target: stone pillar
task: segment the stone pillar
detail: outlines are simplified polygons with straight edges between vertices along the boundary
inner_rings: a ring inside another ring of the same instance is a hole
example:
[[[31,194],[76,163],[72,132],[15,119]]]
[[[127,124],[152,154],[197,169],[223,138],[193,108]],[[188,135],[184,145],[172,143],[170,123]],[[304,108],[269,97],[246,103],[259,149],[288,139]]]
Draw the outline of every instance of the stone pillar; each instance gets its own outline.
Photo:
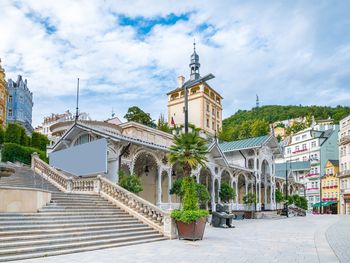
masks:
[[[112,158],[108,160],[108,170],[106,175],[104,176],[112,182],[114,183],[118,183],[119,182],[118,169],[118,158]]]
[[[211,201],[212,211],[215,211],[215,177],[211,175],[212,177],[212,190],[211,197],[212,195]]]
[[[162,172],[163,170],[160,166],[158,170],[157,188],[157,198],[156,202],[157,204],[161,204],[162,202],[162,198],[161,200],[162,194]]]
[[[219,181],[219,179],[217,179],[218,185],[217,183],[218,187],[218,203],[221,203],[221,199],[219,194],[221,187],[221,177]]]
[[[239,196],[239,194],[238,189],[239,191],[238,186],[238,179],[235,184],[236,196],[235,200],[236,206],[236,210],[238,210]]]
[[[100,174],[98,175],[97,176],[94,182],[94,192],[98,193],[99,194],[101,190],[101,176]]]
[[[37,152],[34,152],[31,156],[31,169],[34,170],[35,168],[35,164],[33,163],[35,163],[34,159],[37,158],[39,158],[39,156]]]
[[[168,172],[168,182],[167,197],[167,201],[170,205],[171,203],[171,199],[170,190],[172,186],[172,180],[171,173],[171,169],[169,169]]]

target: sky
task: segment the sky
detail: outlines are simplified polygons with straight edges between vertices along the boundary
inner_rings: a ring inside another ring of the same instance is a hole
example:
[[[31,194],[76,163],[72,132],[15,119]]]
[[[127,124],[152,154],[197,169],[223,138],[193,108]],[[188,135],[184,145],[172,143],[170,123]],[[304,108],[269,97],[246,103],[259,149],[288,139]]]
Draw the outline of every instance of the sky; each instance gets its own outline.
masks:
[[[350,105],[350,1],[324,1],[320,0],[298,1],[235,1],[231,0],[167,1],[70,0],[51,1],[43,0],[0,0],[0,56],[7,78],[17,79],[17,74],[28,80],[28,86],[34,95],[33,126],[39,125],[45,116],[75,109],[77,77],[80,77],[80,110],[89,113],[92,118],[100,120],[111,117],[112,111],[122,119],[130,106],[138,106],[157,120],[160,114],[167,116],[167,92],[177,87],[177,76],[182,75],[188,80],[190,71],[188,66],[194,37],[201,64],[200,75],[211,73],[217,77],[208,83],[223,96],[223,116],[228,117],[239,109],[249,109],[255,106],[255,95],[259,95],[261,105]]]

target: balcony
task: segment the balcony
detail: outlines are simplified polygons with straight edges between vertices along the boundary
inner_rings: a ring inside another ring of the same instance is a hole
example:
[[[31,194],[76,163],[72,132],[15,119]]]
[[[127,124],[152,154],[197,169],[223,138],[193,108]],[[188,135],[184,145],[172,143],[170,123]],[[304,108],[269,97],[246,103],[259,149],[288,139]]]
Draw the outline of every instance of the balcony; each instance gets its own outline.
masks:
[[[319,188],[317,187],[310,187],[312,188],[307,188],[304,190],[309,191],[319,191]]]
[[[322,201],[337,201],[338,200],[337,197],[333,197],[329,198],[322,198]]]
[[[350,135],[346,135],[340,138],[340,145],[344,145],[345,144],[350,143]]]
[[[334,185],[330,186],[322,186],[322,189],[334,189],[338,188],[338,185]]]
[[[312,177],[319,176],[319,173],[310,173],[305,176],[307,177]]]
[[[343,177],[350,176],[350,170],[347,170],[343,171],[339,173],[338,172],[338,176]]]
[[[297,150],[293,152],[292,153],[292,154],[296,154],[307,151],[309,149],[304,148],[306,149]]]

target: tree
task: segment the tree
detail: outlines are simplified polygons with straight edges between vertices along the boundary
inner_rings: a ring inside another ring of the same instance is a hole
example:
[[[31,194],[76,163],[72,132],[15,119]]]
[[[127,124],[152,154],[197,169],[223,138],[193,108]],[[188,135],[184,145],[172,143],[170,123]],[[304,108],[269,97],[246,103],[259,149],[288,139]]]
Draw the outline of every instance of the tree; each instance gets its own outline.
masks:
[[[129,108],[127,113],[125,114],[124,118],[128,120],[128,121],[132,121],[140,123],[150,127],[155,128],[156,126],[149,113],[146,113],[138,107],[136,106],[134,106]]]
[[[157,127],[157,129],[165,132],[170,133],[171,131],[170,127],[169,127],[167,122],[166,122],[163,114],[161,114],[158,120]]]
[[[136,194],[142,191],[143,191],[143,187],[141,181],[139,177],[135,175],[126,175],[123,171],[119,171],[119,185],[125,189],[133,193],[137,193]]]
[[[21,144],[21,137],[23,142],[22,134],[26,132],[25,131],[23,127],[16,123],[9,123],[6,129],[5,134],[5,142],[20,144]]]
[[[229,202],[230,200],[235,198],[235,191],[228,183],[224,182],[221,185],[219,194],[220,198],[223,202]]]
[[[46,147],[49,143],[49,141],[46,135],[41,134],[33,131],[31,141],[31,146],[39,149],[43,151],[46,151]]]
[[[209,215],[208,211],[199,209],[199,198],[194,179],[190,176],[191,170],[199,165],[203,166],[207,160],[206,155],[208,151],[207,145],[205,140],[199,137],[199,133],[195,131],[191,133],[183,134],[174,137],[174,144],[169,149],[170,151],[167,155],[170,164],[178,163],[183,169],[184,178],[181,185],[181,192],[183,193],[182,204],[182,210],[175,210],[171,213],[171,217],[177,221],[180,221],[186,223],[191,223],[198,219],[207,217]]]
[[[174,143],[169,149],[170,151],[167,156],[170,163],[173,164],[178,163],[183,169],[185,176],[189,176],[192,169],[197,167],[199,165],[204,166],[204,162],[207,161],[206,155],[208,152],[207,144],[205,140],[201,138],[197,132],[191,132],[193,133],[181,134],[177,136],[174,136]]]
[[[0,144],[3,144],[4,143],[5,135],[5,131],[1,126],[0,129]]]
[[[256,120],[252,123],[251,130],[251,136],[253,137],[257,137],[267,135],[269,132],[269,123],[267,121],[263,120]]]

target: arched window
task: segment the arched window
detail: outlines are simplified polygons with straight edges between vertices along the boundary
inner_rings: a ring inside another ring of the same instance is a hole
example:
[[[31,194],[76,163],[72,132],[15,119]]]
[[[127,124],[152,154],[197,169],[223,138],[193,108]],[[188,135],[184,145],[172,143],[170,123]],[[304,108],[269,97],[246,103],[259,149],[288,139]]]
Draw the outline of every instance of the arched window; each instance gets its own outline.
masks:
[[[75,146],[78,145],[90,142],[94,140],[94,138],[89,134],[84,134],[80,136],[79,136],[77,140],[76,140],[74,144]]]

